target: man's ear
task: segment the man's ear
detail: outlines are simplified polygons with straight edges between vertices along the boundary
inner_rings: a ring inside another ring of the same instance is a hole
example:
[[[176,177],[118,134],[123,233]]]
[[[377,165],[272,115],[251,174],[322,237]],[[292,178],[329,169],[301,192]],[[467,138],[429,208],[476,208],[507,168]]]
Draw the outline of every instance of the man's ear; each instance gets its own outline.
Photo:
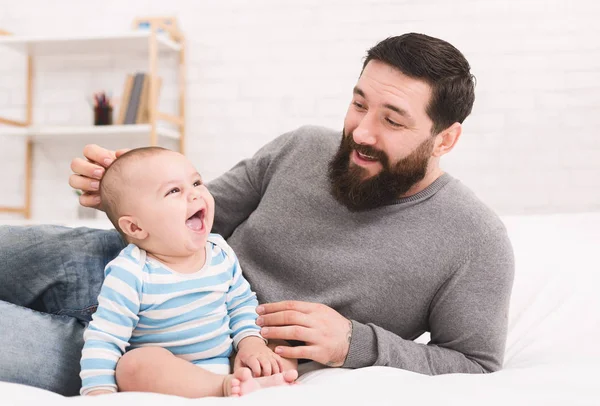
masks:
[[[142,229],[138,219],[132,216],[123,216],[118,219],[118,224],[121,230],[128,236],[134,239],[139,240],[143,240],[148,237],[148,232]]]
[[[456,122],[441,132],[436,136],[436,140],[432,155],[436,157],[440,157],[451,151],[454,147],[458,141],[462,133],[462,124]]]

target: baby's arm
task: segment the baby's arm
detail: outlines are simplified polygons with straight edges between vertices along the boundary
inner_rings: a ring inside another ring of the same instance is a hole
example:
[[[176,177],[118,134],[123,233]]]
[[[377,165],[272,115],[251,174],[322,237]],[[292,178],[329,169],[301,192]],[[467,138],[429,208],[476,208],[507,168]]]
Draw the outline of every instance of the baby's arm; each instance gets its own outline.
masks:
[[[251,289],[249,284],[243,276],[238,260],[232,250],[228,254],[232,257],[233,263],[233,275],[231,284],[226,299],[228,313],[230,317],[230,327],[234,344],[234,348],[237,350],[239,344],[244,338],[252,336],[260,338],[266,345],[266,341],[260,334],[260,327],[256,325],[256,320],[258,316],[255,308],[259,305],[255,294]]]
[[[81,395],[95,395],[116,392],[117,388],[115,377],[116,364],[127,348],[133,330],[137,324],[140,305],[141,279],[135,269],[138,265],[128,258],[122,255],[107,265],[105,273],[107,275],[98,298],[98,308],[84,334],[85,343],[82,352],[80,377],[82,381]]]
[[[243,275],[238,261],[231,248],[228,253],[233,262],[233,279],[227,297],[227,305],[234,344],[237,353],[234,365],[234,371],[243,366],[249,367],[253,372],[254,376],[266,376],[292,369],[297,369],[297,362],[291,362],[274,353],[271,347],[267,346],[267,342],[260,334],[260,327],[256,325],[257,314],[256,309],[258,302],[255,294],[251,289],[249,284]]]

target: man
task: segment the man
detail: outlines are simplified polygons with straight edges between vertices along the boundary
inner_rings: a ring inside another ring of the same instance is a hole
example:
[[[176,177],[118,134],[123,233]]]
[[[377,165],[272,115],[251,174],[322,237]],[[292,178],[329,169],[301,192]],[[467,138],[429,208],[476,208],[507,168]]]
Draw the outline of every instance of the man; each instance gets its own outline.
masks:
[[[326,366],[356,368],[379,364],[428,374],[493,372],[501,368],[506,337],[508,309],[514,269],[513,252],[503,224],[469,189],[440,169],[440,158],[452,150],[462,133],[461,123],[470,114],[474,100],[474,80],[465,57],[449,43],[417,33],[385,39],[369,51],[347,112],[342,133],[316,127],[304,127],[279,137],[208,185],[217,205],[213,230],[223,235],[238,255],[244,274],[259,297],[259,320],[263,336],[278,343],[275,351],[284,357],[313,360]],[[0,305],[2,331],[12,328],[7,338],[3,332],[0,345],[18,357],[11,364],[0,354],[1,378],[74,394],[83,323],[92,311],[104,266],[123,246],[115,232],[38,227],[30,229],[0,228],[1,245],[0,294]],[[83,152],[88,160],[74,159],[70,185],[86,192],[81,198],[82,205],[100,208],[98,181],[116,154],[96,146],[88,146]],[[54,364],[52,369],[32,363],[25,351]],[[428,330],[432,339],[426,346],[412,341]],[[69,250],[77,250],[88,258],[74,264]]]

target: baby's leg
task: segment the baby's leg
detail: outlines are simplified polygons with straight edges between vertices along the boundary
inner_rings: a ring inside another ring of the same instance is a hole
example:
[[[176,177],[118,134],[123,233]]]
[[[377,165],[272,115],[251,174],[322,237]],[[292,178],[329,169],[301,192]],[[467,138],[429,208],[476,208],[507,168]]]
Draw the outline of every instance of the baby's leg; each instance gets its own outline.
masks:
[[[250,368],[239,368],[233,375],[229,375],[225,381],[224,390],[225,396],[242,396],[260,389],[277,386],[288,385],[292,384],[297,379],[298,375],[297,370],[289,370],[282,373],[273,374],[272,376],[253,378]]]
[[[237,370],[235,375],[221,375],[212,373],[189,362],[176,357],[166,349],[158,347],[145,347],[130,351],[121,358],[116,369],[116,378],[119,391],[135,391],[161,393],[191,398],[196,398],[212,396],[240,396],[258,389],[266,387],[289,384],[297,378],[297,372],[293,371],[262,378],[252,378],[249,368]]]
[[[223,396],[225,376],[212,373],[189,362],[176,357],[168,350],[158,347],[144,347],[127,352],[118,362],[116,370],[116,378],[119,391],[127,391],[150,392],[174,395],[190,398],[195,398],[211,396]]]

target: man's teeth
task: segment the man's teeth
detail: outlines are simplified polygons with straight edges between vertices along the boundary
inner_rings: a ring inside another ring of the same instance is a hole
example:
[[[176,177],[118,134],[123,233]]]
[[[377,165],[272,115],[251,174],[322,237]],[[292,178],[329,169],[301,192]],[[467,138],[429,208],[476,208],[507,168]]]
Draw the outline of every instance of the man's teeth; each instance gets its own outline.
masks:
[[[359,152],[358,153],[359,155],[364,158],[373,160],[374,158],[375,160],[375,157]]]

